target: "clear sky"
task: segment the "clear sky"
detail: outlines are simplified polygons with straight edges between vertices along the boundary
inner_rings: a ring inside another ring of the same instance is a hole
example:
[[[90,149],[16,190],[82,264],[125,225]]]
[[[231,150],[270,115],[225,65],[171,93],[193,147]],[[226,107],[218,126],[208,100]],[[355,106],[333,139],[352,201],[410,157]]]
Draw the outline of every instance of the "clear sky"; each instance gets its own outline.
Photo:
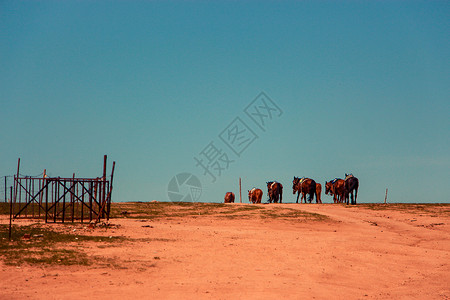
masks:
[[[116,161],[113,201],[138,201],[167,200],[170,178],[180,173],[191,173],[201,181],[202,193],[199,202],[221,202],[226,191],[238,192],[238,177],[242,178],[243,197],[252,186],[264,188],[267,180],[278,180],[284,185],[284,202],[293,202],[292,178],[306,176],[322,183],[350,172],[360,179],[359,202],[383,202],[387,187],[389,202],[449,202],[450,162],[450,1],[384,1],[135,1],[0,1],[0,176],[13,175],[20,156],[22,174],[35,175],[46,169],[50,176],[96,177],[102,174],[103,155],[108,154],[108,174],[112,161]],[[255,108],[255,99],[261,92],[265,93],[280,110],[271,110],[262,128],[244,112]],[[198,166],[195,158],[207,162],[206,155],[212,159],[214,148],[220,151],[209,169],[216,177],[216,182]],[[220,174],[213,163],[227,162]],[[239,148],[236,155],[226,141]],[[324,202],[331,202],[331,197],[322,195]]]

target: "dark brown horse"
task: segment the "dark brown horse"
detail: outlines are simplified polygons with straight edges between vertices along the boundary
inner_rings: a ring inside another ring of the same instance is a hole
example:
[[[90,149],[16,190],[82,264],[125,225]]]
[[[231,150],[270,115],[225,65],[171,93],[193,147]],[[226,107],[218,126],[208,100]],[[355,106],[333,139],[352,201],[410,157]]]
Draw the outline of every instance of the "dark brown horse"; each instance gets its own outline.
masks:
[[[253,189],[248,191],[249,202],[253,203],[253,204],[257,203],[261,203],[262,196],[263,194],[262,190],[257,188],[253,188]]]
[[[293,193],[294,195],[297,191],[297,198],[296,203],[298,203],[298,201],[300,194],[302,195],[301,202],[303,198],[306,204],[306,194],[309,194],[309,200],[308,198],[309,203],[311,203],[313,199],[316,192],[316,183],[313,179],[302,177],[304,178],[300,178],[294,177],[293,184]],[[316,197],[316,203],[317,201],[317,195]]]
[[[235,194],[231,192],[227,192],[224,198],[224,203],[234,203],[235,198]]]
[[[359,180],[352,174],[345,174],[345,190],[346,190],[345,194],[345,198],[346,204],[349,204],[349,194],[351,197],[351,203],[352,205],[357,203],[357,197],[359,185]]]
[[[334,180],[327,182],[326,183],[326,194],[329,194],[333,196],[333,199],[334,203],[339,203],[345,200],[345,182],[343,179],[335,178]]]
[[[282,204],[282,199],[283,187],[281,183],[274,181],[269,181],[271,182],[267,182],[268,194],[269,199],[269,203],[278,203],[278,199]]]

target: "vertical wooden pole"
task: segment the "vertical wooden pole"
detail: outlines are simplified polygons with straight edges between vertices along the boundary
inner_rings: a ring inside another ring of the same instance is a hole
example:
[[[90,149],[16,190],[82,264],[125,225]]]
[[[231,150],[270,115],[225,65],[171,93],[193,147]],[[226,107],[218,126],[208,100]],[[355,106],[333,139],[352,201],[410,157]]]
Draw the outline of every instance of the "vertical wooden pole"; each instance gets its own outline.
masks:
[[[60,181],[58,177],[58,180],[54,182],[54,211],[53,222],[56,223],[57,211],[57,206],[59,202],[59,187]]]
[[[4,186],[5,192],[5,200],[4,198],[6,204],[7,202],[7,176],[4,177],[5,188]]]
[[[25,207],[28,202],[28,197],[29,199],[28,193],[26,193],[26,192],[29,187],[29,181],[28,177],[25,177],[25,182],[24,186],[25,186],[24,190],[25,196],[24,195],[25,200],[24,198],[25,204],[24,202],[25,206],[24,204]],[[28,208],[25,208],[25,216],[27,219],[28,215],[27,214]]]
[[[386,188],[386,191],[384,203],[385,205],[387,202],[387,198],[388,188]]]
[[[16,184],[16,180],[18,180],[19,176],[20,162],[20,158],[18,158],[17,173],[16,177],[14,179],[14,203],[16,203],[17,199],[17,189],[18,185]]]
[[[93,207],[92,201],[94,190],[93,183],[91,180],[89,183],[89,192],[90,190],[89,197],[89,209],[90,207],[89,216],[89,220],[91,223],[92,219]]]
[[[106,171],[107,159],[107,155],[104,155],[103,173],[103,180],[102,195],[102,199],[101,206],[105,207],[104,206],[106,201]],[[103,218],[105,213],[105,212],[103,210],[102,215]]]
[[[66,201],[66,196],[65,189],[63,189],[63,196],[62,213],[62,223],[64,223],[65,215],[66,205],[65,207]],[[63,181],[63,185],[66,189],[67,188],[66,184],[66,180]]]
[[[72,183],[71,192],[72,190],[71,197],[72,213],[72,223],[74,222],[75,210],[75,196],[74,198],[75,190],[75,173],[73,173]]]
[[[12,216],[13,204],[12,200],[13,202],[12,194],[13,196],[13,188],[11,185],[10,190],[10,212],[9,229],[9,240],[11,240],[12,232]]]
[[[43,198],[43,190],[42,190],[39,196],[39,207],[38,205],[39,213],[39,218],[41,213],[41,209]],[[46,170],[47,169],[44,169],[43,174],[42,183],[39,188],[41,189],[45,186]]]
[[[115,167],[115,161],[113,161],[111,176],[111,179],[109,188],[108,197],[107,202],[108,200],[107,207],[107,221],[109,221],[110,212],[111,204],[111,197],[113,186],[113,179]]]
[[[84,182],[82,182],[84,181],[80,182],[81,186],[81,223],[83,223],[84,219],[84,192],[85,194],[84,187]]]
[[[29,199],[29,201],[27,202],[31,202],[32,198],[34,195],[34,189],[35,183],[34,185],[35,180],[31,178],[30,179],[30,186],[29,193],[30,193],[31,190],[31,194],[29,194]],[[30,203],[32,212],[32,216],[34,219],[35,215],[35,207],[34,203]]]
[[[239,189],[240,199],[240,203],[242,203],[242,197],[241,182],[241,178],[239,178]]]
[[[45,223],[49,222],[48,221],[48,192],[49,188],[47,184],[46,190],[45,188],[46,192],[45,199],[46,197],[45,203],[46,201],[45,208]]]

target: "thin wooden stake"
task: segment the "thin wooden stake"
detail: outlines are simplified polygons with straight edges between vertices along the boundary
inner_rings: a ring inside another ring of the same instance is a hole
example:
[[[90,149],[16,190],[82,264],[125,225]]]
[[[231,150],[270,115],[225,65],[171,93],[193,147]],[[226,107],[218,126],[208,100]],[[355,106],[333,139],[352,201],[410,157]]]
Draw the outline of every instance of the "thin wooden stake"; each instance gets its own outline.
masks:
[[[4,198],[6,204],[7,202],[7,176],[4,177],[5,186],[4,188],[5,192],[4,190],[5,194],[5,200]]]
[[[41,213],[41,208],[43,200],[43,190],[42,190],[39,196],[39,207],[38,205],[39,213],[39,218]],[[39,186],[39,189],[42,189],[44,187],[45,183],[46,173],[46,169],[44,169],[43,174],[42,185]]]
[[[13,202],[12,196],[13,192],[13,188],[11,185],[10,190],[10,212],[9,229],[9,240],[11,240],[12,232],[12,213],[13,207],[12,200]]]
[[[101,204],[102,205],[104,206],[104,202],[106,202],[106,173],[107,159],[107,155],[104,155],[103,173],[103,175],[102,198],[99,199],[100,202],[100,200],[102,201]],[[102,213],[102,217],[104,217],[104,210]]]
[[[111,206],[111,194],[113,187],[113,181],[115,166],[115,161],[113,161],[112,169],[111,174],[111,178],[109,187],[109,191],[107,199],[108,203],[107,204],[107,221],[109,221],[109,218]]]
[[[18,158],[17,173],[17,174],[14,181],[14,203],[16,203],[17,199],[17,195],[18,183],[17,185],[16,181],[18,182],[19,173],[20,165],[20,158]]]
[[[240,203],[242,203],[242,197],[241,182],[241,178],[239,178],[239,187],[240,199]]]
[[[72,191],[70,201],[71,201],[72,209],[72,223],[74,222],[75,216],[75,196],[74,198],[75,192],[75,173],[73,173],[72,181],[72,185],[71,189]]]

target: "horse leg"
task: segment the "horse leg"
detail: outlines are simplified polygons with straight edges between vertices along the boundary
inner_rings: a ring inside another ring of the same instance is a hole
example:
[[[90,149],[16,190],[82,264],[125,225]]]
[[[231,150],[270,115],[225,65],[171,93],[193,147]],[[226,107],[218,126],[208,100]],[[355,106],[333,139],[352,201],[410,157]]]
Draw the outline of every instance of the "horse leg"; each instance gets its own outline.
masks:
[[[298,203],[299,198],[300,194],[300,193],[298,190],[296,203]]]
[[[355,191],[355,203],[354,203],[356,206],[357,202],[357,198],[358,188],[356,188]]]

